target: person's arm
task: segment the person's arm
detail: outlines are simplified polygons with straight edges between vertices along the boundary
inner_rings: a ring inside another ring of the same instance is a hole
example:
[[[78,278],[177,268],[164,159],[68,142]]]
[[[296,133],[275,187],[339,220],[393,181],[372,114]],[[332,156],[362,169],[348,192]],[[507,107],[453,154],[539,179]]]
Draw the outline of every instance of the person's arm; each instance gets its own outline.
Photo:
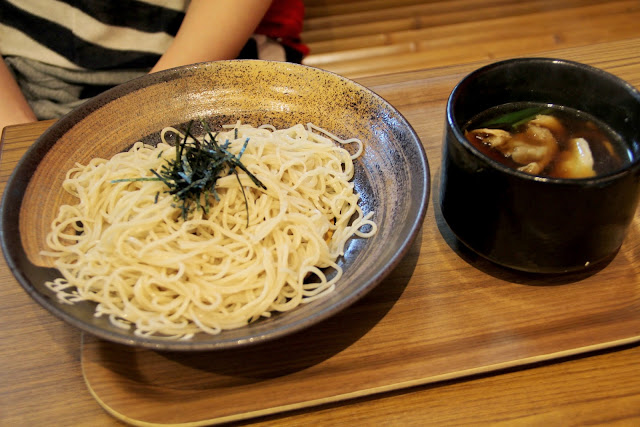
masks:
[[[192,0],[187,10],[182,24],[172,43],[150,72],[154,72],[178,66],[207,61],[237,58],[238,54],[258,25],[271,4],[271,0]]]
[[[3,60],[0,61],[0,135],[5,126],[36,121],[37,119],[34,113],[27,102],[16,81]]]

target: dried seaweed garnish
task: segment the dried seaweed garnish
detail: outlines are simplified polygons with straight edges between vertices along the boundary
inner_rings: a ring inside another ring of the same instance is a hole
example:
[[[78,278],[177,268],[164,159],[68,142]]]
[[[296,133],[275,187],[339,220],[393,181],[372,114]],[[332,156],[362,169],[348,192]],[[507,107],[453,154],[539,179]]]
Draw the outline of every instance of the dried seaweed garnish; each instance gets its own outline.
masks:
[[[164,192],[173,195],[175,206],[181,209],[183,219],[187,219],[195,204],[197,209],[201,209],[207,214],[209,210],[211,196],[218,202],[220,199],[215,187],[219,178],[234,174],[242,191],[247,212],[247,227],[249,223],[249,207],[244,188],[241,183],[237,168],[243,170],[257,187],[264,189],[267,187],[255,176],[251,173],[240,160],[249,142],[247,137],[237,156],[227,150],[232,141],[227,140],[220,145],[217,140],[218,133],[213,134],[206,124],[202,123],[209,138],[204,138],[201,142],[191,134],[191,122],[184,133],[184,138],[179,138],[175,145],[175,158],[166,160],[159,171],[151,170],[155,177],[147,177],[113,180],[112,183],[121,182],[148,181],[162,181],[168,189]],[[234,138],[239,138],[236,128]]]

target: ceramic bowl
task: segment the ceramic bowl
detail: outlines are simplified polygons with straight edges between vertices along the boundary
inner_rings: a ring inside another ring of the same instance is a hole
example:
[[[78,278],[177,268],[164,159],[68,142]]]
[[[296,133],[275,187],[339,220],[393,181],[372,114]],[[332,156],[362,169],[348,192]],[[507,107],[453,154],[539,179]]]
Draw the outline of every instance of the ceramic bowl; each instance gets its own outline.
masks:
[[[407,251],[420,228],[427,208],[430,184],[428,163],[422,144],[410,125],[397,110],[379,96],[359,84],[335,74],[302,65],[266,61],[238,60],[197,64],[145,76],[112,89],[94,98],[59,120],[40,137],[21,160],[7,184],[2,204],[0,235],[3,251],[8,264],[18,281],[35,300],[58,317],[83,330],[110,341],[160,350],[211,350],[241,346],[281,337],[312,325],[348,307],[382,281]],[[218,335],[198,334],[190,341],[169,341],[157,338],[142,338],[129,331],[113,327],[107,319],[94,317],[94,303],[86,302],[71,305],[61,304],[43,283],[60,275],[39,253],[45,246],[44,239],[63,197],[61,184],[67,170],[77,162],[85,164],[93,157],[107,158],[127,149],[136,141],[154,141],[162,128],[186,123],[203,117],[212,126],[240,121],[254,125],[269,123],[278,128],[311,121],[341,137],[359,137],[365,144],[364,154],[356,160],[355,186],[361,197],[364,212],[372,211],[380,231],[370,239],[352,238],[344,256],[339,261],[345,271],[335,291],[324,298],[238,329],[225,331]]]
[[[479,69],[464,78],[452,91],[447,104],[441,173],[440,204],[444,219],[458,239],[477,253],[500,265],[514,269],[540,273],[561,273],[589,268],[615,255],[636,212],[640,190],[640,93],[632,86],[612,74],[584,64],[551,58],[522,58],[498,62]],[[488,158],[466,140],[462,128],[473,117],[483,111],[502,104],[521,101],[554,104],[572,108],[588,113],[607,124],[622,137],[632,161],[623,168],[606,175],[580,179],[543,178],[512,169]]]

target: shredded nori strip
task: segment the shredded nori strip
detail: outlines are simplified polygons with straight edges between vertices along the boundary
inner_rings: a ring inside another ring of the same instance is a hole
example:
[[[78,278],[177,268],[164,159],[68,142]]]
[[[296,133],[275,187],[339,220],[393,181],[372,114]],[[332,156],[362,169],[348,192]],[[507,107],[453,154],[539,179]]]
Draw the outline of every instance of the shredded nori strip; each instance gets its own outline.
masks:
[[[191,134],[191,122],[184,133],[185,137],[177,140],[175,147],[175,158],[166,160],[159,171],[150,170],[154,177],[147,177],[113,180],[111,183],[141,181],[162,181],[168,188],[165,192],[172,195],[175,202],[174,206],[179,207],[182,213],[182,217],[186,220],[194,205],[207,214],[209,210],[211,196],[219,202],[219,196],[215,188],[218,179],[231,174],[235,175],[242,191],[247,212],[247,227],[249,223],[248,204],[245,191],[238,174],[238,168],[245,172],[257,187],[264,189],[267,188],[256,176],[252,174],[240,160],[249,142],[249,137],[245,141],[237,156],[228,151],[231,142],[227,140],[220,145],[217,140],[218,133],[212,134],[207,125],[203,122],[208,137],[200,141]],[[238,139],[238,133],[236,128],[234,138]],[[156,194],[156,203],[160,195]]]

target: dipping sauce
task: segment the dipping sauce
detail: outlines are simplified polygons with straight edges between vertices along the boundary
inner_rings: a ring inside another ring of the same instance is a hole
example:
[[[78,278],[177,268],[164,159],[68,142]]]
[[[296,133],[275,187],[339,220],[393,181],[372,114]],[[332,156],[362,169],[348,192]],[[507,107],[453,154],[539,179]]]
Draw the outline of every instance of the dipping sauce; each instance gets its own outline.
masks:
[[[556,178],[587,178],[610,173],[620,169],[632,160],[631,154],[620,136],[607,125],[589,114],[568,107],[537,103],[521,102],[506,104],[491,108],[475,116],[463,128],[466,139],[480,151],[492,159],[510,167],[533,175]]]

